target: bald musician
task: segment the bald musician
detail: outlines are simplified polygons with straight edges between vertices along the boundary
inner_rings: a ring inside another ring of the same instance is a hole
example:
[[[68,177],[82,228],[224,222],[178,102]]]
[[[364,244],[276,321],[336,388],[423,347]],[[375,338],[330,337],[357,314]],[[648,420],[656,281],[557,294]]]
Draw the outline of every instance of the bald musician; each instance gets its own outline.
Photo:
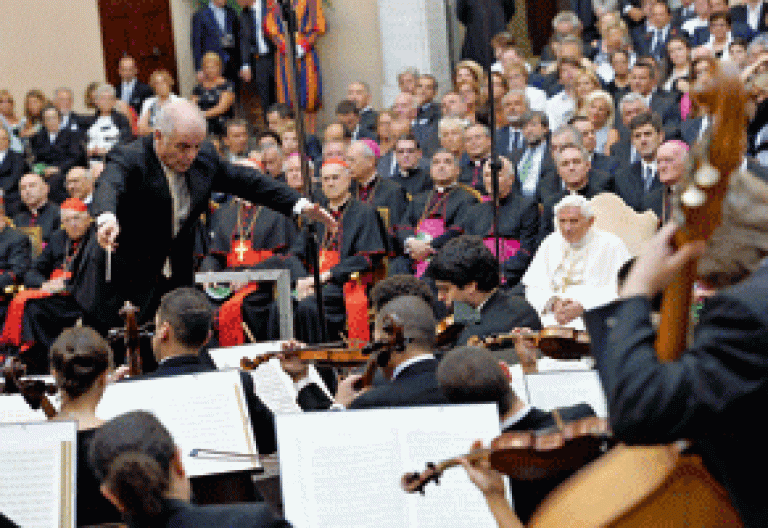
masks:
[[[147,320],[152,314],[161,294],[176,286],[193,284],[193,243],[194,223],[207,208],[212,191],[237,195],[255,204],[264,204],[285,215],[300,214],[310,221],[319,221],[335,228],[335,223],[328,213],[283,184],[250,168],[230,164],[219,157],[212,144],[206,141],[205,119],[198,108],[190,101],[180,100],[167,104],[158,115],[154,134],[114,149],[107,156],[105,169],[97,181],[92,207],[97,223],[97,238],[86,247],[85,257],[78,262],[73,279],[73,293],[88,317],[101,327],[118,324],[117,311],[128,299],[140,308],[140,320]]]

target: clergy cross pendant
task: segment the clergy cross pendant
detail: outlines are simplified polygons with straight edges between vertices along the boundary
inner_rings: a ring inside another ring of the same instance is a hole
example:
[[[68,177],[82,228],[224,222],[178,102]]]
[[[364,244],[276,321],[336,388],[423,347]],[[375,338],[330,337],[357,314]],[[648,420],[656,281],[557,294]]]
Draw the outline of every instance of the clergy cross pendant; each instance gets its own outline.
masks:
[[[240,241],[238,241],[237,245],[234,251],[237,253],[239,262],[243,262],[244,260],[244,255],[248,250],[245,244],[241,239]]]

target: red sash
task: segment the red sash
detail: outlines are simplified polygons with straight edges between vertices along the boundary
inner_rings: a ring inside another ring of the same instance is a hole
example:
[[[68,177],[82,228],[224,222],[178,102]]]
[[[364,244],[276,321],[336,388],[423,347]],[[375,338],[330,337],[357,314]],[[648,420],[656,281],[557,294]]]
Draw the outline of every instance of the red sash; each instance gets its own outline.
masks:
[[[219,310],[218,322],[219,334],[219,341],[221,346],[231,346],[240,345],[245,342],[245,335],[243,327],[242,307],[243,299],[258,289],[258,283],[253,283],[245,286],[222,305]],[[273,253],[269,250],[253,250],[249,241],[245,241],[241,246],[235,246],[243,241],[233,241],[233,251],[227,255],[227,263],[229,267],[246,266],[253,266],[271,257]],[[243,250],[237,251],[237,247],[243,247]]]
[[[366,294],[366,281],[371,279],[366,273],[360,280],[349,280],[344,285],[343,290],[347,322],[348,339],[353,342],[363,342],[368,343],[370,339],[370,330],[368,316],[368,300]],[[326,272],[339,263],[340,256],[338,251],[322,249],[319,256],[320,274]]]
[[[21,346],[23,316],[26,302],[31,299],[36,299],[48,297],[52,294],[39,289],[30,289],[19,292],[15,295],[8,306],[6,319],[1,338],[2,342],[9,343],[17,346]],[[55,280],[63,276],[66,281],[70,278],[71,274],[60,268],[53,271],[49,280]]]

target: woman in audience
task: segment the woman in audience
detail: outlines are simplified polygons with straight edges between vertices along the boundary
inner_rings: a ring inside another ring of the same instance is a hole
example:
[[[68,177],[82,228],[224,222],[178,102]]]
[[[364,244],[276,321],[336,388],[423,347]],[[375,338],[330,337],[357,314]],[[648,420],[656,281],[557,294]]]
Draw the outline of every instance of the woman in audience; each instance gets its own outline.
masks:
[[[591,93],[602,88],[600,81],[597,75],[586,69],[582,69],[577,75],[575,82],[576,104],[576,113],[584,113],[586,108],[585,106],[587,96]]]
[[[89,160],[101,161],[104,157],[116,144],[130,140],[132,136],[131,127],[127,117],[116,109],[116,91],[112,85],[104,83],[99,85],[94,91],[94,101],[97,111],[86,128],[87,144],[86,149]]]
[[[15,110],[14,98],[8,89],[0,89],[0,125],[7,131],[10,142],[10,149],[19,153],[23,153],[23,147],[19,139],[16,134],[20,120],[17,116]]]
[[[479,86],[484,86],[486,78],[482,66],[476,62],[471,60],[463,60],[455,66],[453,80],[454,88],[457,92],[461,83],[471,82],[476,84]]]
[[[265,503],[252,503],[204,506],[190,504],[190,484],[181,460],[182,456],[170,433],[155,416],[145,411],[133,411],[114,418],[99,428],[90,447],[89,462],[102,486],[102,493],[122,512],[129,527],[225,526],[229,528],[248,527],[280,528],[290,526],[286,521],[275,518]]]
[[[504,76],[499,72],[491,72],[492,84],[492,93],[496,115],[496,119],[495,119],[497,128],[499,128],[506,125],[506,113],[502,110],[501,100],[508,91],[508,85]]]
[[[103,422],[96,416],[96,408],[105,390],[111,368],[111,351],[105,340],[89,327],[73,327],[65,330],[53,344],[50,354],[50,368],[60,392],[62,400],[57,420],[76,420],[78,424],[77,479],[77,492],[76,513],[78,526],[86,526],[120,521],[120,514],[99,492],[99,483],[87,464],[87,449],[96,432]]]
[[[582,112],[591,122],[595,131],[596,143],[595,152],[606,154],[610,146],[609,139],[615,131],[613,128],[615,117],[615,108],[613,99],[608,92],[601,90],[595,90],[586,96],[584,103]]]
[[[17,134],[20,139],[27,139],[36,134],[42,128],[42,112],[48,102],[42,91],[38,89],[33,89],[28,91],[25,97],[24,110],[25,114],[18,124],[17,128],[18,132]]]
[[[690,55],[690,46],[687,39],[682,36],[677,35],[670,38],[666,46],[667,58],[666,62],[669,66],[669,72],[661,87],[665,90],[681,94],[688,91],[688,79],[690,75],[690,68],[691,64]]]
[[[467,107],[467,116],[474,116],[474,119],[470,118],[470,122],[477,122],[479,114],[482,114],[485,108],[485,101],[483,97],[483,91],[478,84],[471,82],[463,82],[458,85],[457,91],[462,97]]]
[[[92,81],[85,87],[83,99],[85,108],[91,113],[95,113],[97,109],[95,101],[95,91],[101,83],[96,81]]]
[[[180,98],[171,92],[174,82],[170,73],[164,69],[154,71],[150,76],[149,84],[156,95],[146,99],[143,103],[138,123],[138,131],[139,135],[146,135],[151,134],[154,128],[156,118],[160,110],[167,102],[179,99]]]
[[[222,76],[223,64],[219,55],[214,52],[208,52],[203,57],[201,62],[202,80],[193,90],[192,101],[196,103],[203,112],[208,124],[208,133],[217,136],[222,136],[225,130],[225,121],[233,116],[233,106],[235,101],[234,84]]]
[[[509,51],[505,51],[502,55],[502,59],[503,73],[506,79],[508,90],[524,90],[529,104],[529,110],[542,111],[546,110],[547,97],[546,93],[541,89],[528,85],[528,80],[529,74],[524,63],[507,60],[510,56]]]

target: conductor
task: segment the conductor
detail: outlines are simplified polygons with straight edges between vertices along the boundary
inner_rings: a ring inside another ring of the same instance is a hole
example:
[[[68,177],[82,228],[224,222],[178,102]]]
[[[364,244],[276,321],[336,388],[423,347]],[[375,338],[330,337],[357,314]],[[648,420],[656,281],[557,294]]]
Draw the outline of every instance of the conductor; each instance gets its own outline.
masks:
[[[304,198],[284,184],[265,176],[253,169],[228,163],[219,156],[210,142],[206,141],[206,121],[197,107],[189,101],[179,100],[166,105],[158,116],[153,134],[112,150],[107,157],[105,167],[96,184],[92,206],[96,226],[89,241],[73,264],[72,292],[89,324],[102,328],[119,324],[118,311],[127,299],[140,309],[140,320],[148,320],[156,309],[161,295],[171,289],[193,283],[195,237],[199,217],[207,210],[212,191],[235,195],[255,204],[263,204],[285,215],[303,215],[306,220],[323,222],[329,229],[335,229],[335,222],[328,212]]]

